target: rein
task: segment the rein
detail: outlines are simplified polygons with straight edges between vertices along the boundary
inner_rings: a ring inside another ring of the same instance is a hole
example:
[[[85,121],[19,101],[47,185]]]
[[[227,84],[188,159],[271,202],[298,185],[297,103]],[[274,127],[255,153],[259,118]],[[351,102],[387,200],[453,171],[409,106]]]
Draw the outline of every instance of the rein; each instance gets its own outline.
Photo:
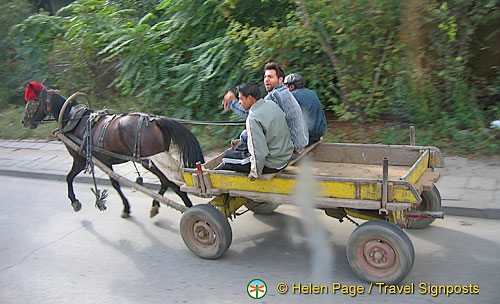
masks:
[[[39,124],[43,124],[51,122],[56,122],[56,119],[55,118],[51,118],[49,119],[44,119],[38,122]]]
[[[226,126],[230,126],[245,125],[245,121],[236,121],[238,122],[232,121],[200,121],[190,120],[184,119],[170,118],[171,119],[181,123],[187,124],[202,125],[211,125]]]
[[[172,118],[168,118],[170,119],[184,124],[203,125],[227,126],[232,126],[245,125],[245,121],[236,121],[238,122],[232,121],[199,121],[183,119]],[[49,122],[54,122],[57,120],[53,118],[49,119],[44,119],[38,122],[41,124]],[[125,112],[119,112],[116,114],[125,114]],[[73,119],[68,119],[68,121],[72,120]]]

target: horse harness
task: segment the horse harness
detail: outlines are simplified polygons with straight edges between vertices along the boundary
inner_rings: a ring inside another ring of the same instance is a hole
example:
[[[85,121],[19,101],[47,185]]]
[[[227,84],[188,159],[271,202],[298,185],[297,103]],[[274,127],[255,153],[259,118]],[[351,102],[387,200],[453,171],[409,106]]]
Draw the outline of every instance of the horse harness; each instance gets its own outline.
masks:
[[[68,137],[80,146],[78,153],[86,159],[85,172],[92,174],[94,189],[90,188],[96,197],[96,207],[100,210],[105,210],[106,208],[105,204],[107,195],[107,189],[101,192],[97,187],[92,159],[92,155],[93,151],[107,155],[117,159],[128,161],[132,161],[137,172],[138,176],[136,182],[142,184],[142,178],[134,162],[140,162],[145,165],[144,160],[140,158],[140,136],[143,124],[149,125],[149,121],[154,120],[149,115],[141,113],[133,113],[139,115],[138,124],[136,130],[136,134],[133,155],[131,156],[119,154],[103,149],[103,144],[105,135],[111,123],[116,119],[124,115],[125,114],[112,114],[105,122],[98,138],[97,146],[92,146],[92,128],[101,118],[111,115],[105,110],[101,110],[99,111],[91,112],[88,116],[85,126],[84,133],[81,140],[71,133],[65,133]],[[72,111],[70,117],[73,121],[75,112]],[[80,121],[84,114],[75,120]],[[89,113],[86,108],[84,112]],[[80,113],[83,111],[76,111],[76,113]]]
[[[109,114],[106,109],[90,113],[88,120],[87,120],[82,139],[80,139],[73,134],[67,132],[71,131],[78,123],[72,123],[75,125],[71,128],[63,128],[63,133],[80,146],[79,154],[83,156],[87,159],[87,164],[89,162],[93,151],[126,161],[139,162],[143,163],[144,159],[141,156],[141,147],[140,143],[141,139],[141,133],[143,125],[149,126],[149,123],[156,118],[143,113],[130,113],[133,114],[139,115],[137,126],[133,152],[132,156],[115,153],[104,149],[103,146],[105,136],[109,127],[114,120],[127,114]],[[108,116],[99,135],[97,142],[97,146],[91,145],[92,129],[96,122],[107,116]],[[70,120],[78,122],[84,115],[78,115],[78,111],[71,114]]]
[[[52,104],[51,106],[52,97],[55,93],[59,93],[59,90],[49,89],[45,87],[43,87],[36,99],[27,104],[27,107],[28,117],[34,117],[34,116],[40,107],[42,109],[45,115],[52,115]],[[43,106],[42,107],[44,101],[45,105]]]
[[[79,154],[83,156],[87,159],[87,168],[90,159],[92,150],[109,156],[127,161],[141,162],[140,155],[140,137],[142,126],[145,122],[147,127],[154,118],[147,114],[141,113],[130,113],[139,115],[138,125],[136,129],[136,136],[134,146],[133,156],[124,155],[108,151],[103,148],[104,138],[109,126],[116,119],[126,114],[110,114],[106,109],[98,111],[91,112],[83,105],[76,104],[71,107],[68,119],[64,119],[67,123],[59,132],[65,133],[68,137],[80,146]],[[43,86],[36,99],[27,104],[27,109],[28,117],[34,117],[35,113],[40,109],[44,112],[46,116],[54,116],[52,112],[52,97],[55,93],[59,94],[59,90],[49,89]],[[93,125],[103,117],[111,115],[104,124],[97,142],[97,147],[91,145],[91,133]],[[76,127],[83,117],[88,116],[82,141],[69,132]],[[46,106],[42,106],[44,101]],[[64,113],[59,114],[64,116]],[[86,152],[82,153],[84,149]]]

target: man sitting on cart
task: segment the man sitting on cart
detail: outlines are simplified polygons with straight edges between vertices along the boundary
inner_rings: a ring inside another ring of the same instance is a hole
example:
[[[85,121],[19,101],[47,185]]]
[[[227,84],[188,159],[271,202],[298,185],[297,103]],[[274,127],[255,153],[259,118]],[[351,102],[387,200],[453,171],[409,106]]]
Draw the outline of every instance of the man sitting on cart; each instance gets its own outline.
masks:
[[[231,170],[248,173],[251,181],[255,180],[259,178],[264,174],[278,172],[285,168],[292,156],[294,149],[290,136],[290,133],[284,113],[276,103],[261,98],[261,93],[257,85],[252,83],[246,83],[237,87],[239,94],[239,102],[245,110],[249,110],[249,114],[246,120],[246,128],[248,136],[247,143],[242,142],[235,149],[224,152],[221,165],[214,169],[219,170]]]
[[[264,98],[266,100],[271,100],[275,102],[285,114],[287,125],[290,131],[290,136],[295,149],[294,156],[298,156],[308,144],[308,130],[299,104],[291,92],[283,84],[283,80],[285,76],[284,72],[278,64],[274,62],[269,62],[265,65],[264,80],[264,84],[267,94]],[[235,113],[241,117],[246,118],[248,114],[248,110],[243,109],[232,91],[227,91],[222,102],[225,110],[231,109]],[[243,133],[239,140],[246,141],[246,134]]]

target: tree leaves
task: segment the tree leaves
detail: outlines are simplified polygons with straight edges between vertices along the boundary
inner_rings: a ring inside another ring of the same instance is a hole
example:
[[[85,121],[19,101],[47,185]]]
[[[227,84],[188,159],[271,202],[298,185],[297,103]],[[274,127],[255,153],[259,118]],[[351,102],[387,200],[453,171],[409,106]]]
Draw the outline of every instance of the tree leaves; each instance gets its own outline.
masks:
[[[245,81],[261,82],[263,65],[268,61],[278,61],[288,73],[295,72],[303,75],[307,86],[316,91],[326,108],[332,110],[342,119],[377,119],[400,99],[399,84],[410,85],[411,81],[403,81],[400,77],[414,72],[405,62],[405,47],[401,41],[402,2],[397,0],[355,0],[351,1],[283,0],[270,1],[216,0],[118,0],[114,1],[94,0],[79,0],[60,10],[56,16],[37,14],[27,19],[12,30],[11,38],[17,49],[17,54],[31,70],[48,71],[51,65],[65,66],[57,75],[69,72],[94,81],[96,87],[102,83],[117,90],[121,95],[131,98],[140,98],[141,107],[153,109],[168,115],[183,115],[206,120],[206,116],[227,118],[230,114],[221,112],[220,101],[226,91]],[[496,1],[484,0],[472,3],[466,0],[454,0],[445,2],[431,1],[421,7],[426,7],[423,21],[429,28],[429,58],[434,58],[432,65],[433,80],[447,105],[455,103],[454,91],[458,80],[463,81],[469,59],[468,44],[476,25],[498,13]],[[406,104],[408,112],[418,108]],[[107,81],[102,81],[102,75],[109,75]],[[68,77],[60,76],[65,81],[71,81]]]

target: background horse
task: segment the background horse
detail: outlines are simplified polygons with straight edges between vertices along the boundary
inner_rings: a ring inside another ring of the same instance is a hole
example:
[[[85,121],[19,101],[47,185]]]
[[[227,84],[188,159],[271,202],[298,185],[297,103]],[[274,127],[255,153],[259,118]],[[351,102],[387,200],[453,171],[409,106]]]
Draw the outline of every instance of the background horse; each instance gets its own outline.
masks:
[[[171,140],[178,146],[180,158],[186,168],[195,168],[198,161],[204,162],[202,151],[197,139],[185,126],[169,118],[138,113],[115,115],[103,114],[91,125],[90,132],[87,126],[90,118],[95,111],[86,108],[73,101],[67,107],[64,113],[59,113],[66,100],[56,91],[47,89],[41,84],[34,82],[30,82],[27,87],[25,97],[27,101],[25,116],[22,122],[24,126],[33,129],[48,115],[52,114],[56,120],[63,114],[63,125],[72,129],[64,133],[70,137],[84,140],[84,132],[91,133],[90,141],[93,147],[101,146],[104,150],[114,153],[131,157],[142,158],[151,156],[169,150]],[[68,187],[68,196],[75,211],[81,210],[81,204],[75,196],[73,188],[73,180],[86,167],[86,158],[68,147],[67,148],[73,159],[73,165],[66,178]],[[141,160],[143,166],[158,177],[161,183],[159,194],[163,195],[170,186],[182,200],[187,207],[191,207],[192,203],[185,192],[181,191],[179,186],[167,178],[152,162]],[[112,169],[112,165],[128,162],[126,160],[95,151],[91,154]],[[130,211],[130,205],[121,190],[119,182],[110,178],[112,185],[121,197],[124,207],[122,217],[129,217]],[[80,119],[72,118],[70,114],[73,107],[83,107],[83,114]],[[151,209],[151,217],[158,213],[159,202],[153,199],[153,205]]]

